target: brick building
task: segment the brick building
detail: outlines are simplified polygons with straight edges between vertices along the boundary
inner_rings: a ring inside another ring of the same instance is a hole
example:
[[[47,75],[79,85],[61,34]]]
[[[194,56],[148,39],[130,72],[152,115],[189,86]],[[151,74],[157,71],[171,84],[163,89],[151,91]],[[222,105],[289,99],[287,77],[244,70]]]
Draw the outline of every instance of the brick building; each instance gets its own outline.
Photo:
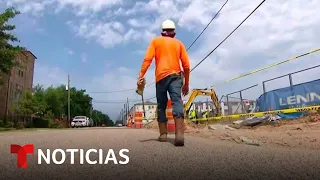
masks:
[[[26,90],[32,90],[34,70],[35,59],[37,59],[35,55],[30,51],[22,51],[21,53],[17,55],[15,61],[19,63],[19,65],[15,66],[12,70],[10,76],[5,74],[1,74],[0,76],[3,83],[0,86],[0,119],[4,117],[5,117],[6,114],[10,112],[11,106],[12,104],[18,100],[21,96],[23,91]]]

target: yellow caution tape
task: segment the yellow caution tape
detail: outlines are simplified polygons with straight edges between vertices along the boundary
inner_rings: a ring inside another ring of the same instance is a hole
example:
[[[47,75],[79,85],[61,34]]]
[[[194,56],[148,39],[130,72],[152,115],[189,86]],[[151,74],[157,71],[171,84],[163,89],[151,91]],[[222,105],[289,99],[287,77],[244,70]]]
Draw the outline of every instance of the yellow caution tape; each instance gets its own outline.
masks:
[[[233,81],[241,78],[247,76],[251,75],[256,73],[273,67],[278,66],[282,64],[287,62],[292,61],[301,57],[312,54],[312,53],[316,53],[316,52],[320,51],[320,48],[318,48],[303,54],[290,58],[287,59],[279,62],[277,63],[272,64],[262,68],[255,70],[252,71],[238,76],[234,78],[221,82],[211,86],[209,87],[211,88],[216,86],[225,84],[231,81]],[[151,98],[147,99],[149,100],[154,99],[155,97]]]
[[[279,110],[269,111],[252,113],[240,114],[231,115],[214,117],[205,118],[195,119],[190,120],[193,121],[204,121],[217,120],[230,118],[234,119],[232,118],[252,117],[259,117],[267,115],[284,114],[300,112],[311,111],[316,111],[320,110],[320,106],[308,106],[310,107],[295,108]]]
[[[282,64],[299,58],[304,56],[309,55],[316,52],[320,51],[320,48],[316,49],[306,53],[284,60],[277,63],[272,64],[262,68],[246,73],[239,76],[225,81],[211,86],[212,87],[219,85],[221,85],[237,79],[239,79],[243,77],[251,75],[256,73],[273,67],[278,66]]]

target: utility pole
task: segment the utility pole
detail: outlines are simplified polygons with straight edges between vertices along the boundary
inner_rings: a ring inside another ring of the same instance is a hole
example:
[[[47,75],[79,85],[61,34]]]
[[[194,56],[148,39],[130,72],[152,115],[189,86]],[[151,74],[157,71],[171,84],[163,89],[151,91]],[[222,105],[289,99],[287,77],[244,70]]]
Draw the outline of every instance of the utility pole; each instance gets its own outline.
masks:
[[[97,116],[98,120],[100,123],[101,124],[102,124],[100,118],[97,114],[97,112],[95,112],[96,116]]]
[[[91,106],[90,111],[90,119],[92,119],[92,110],[93,108]]]
[[[124,113],[123,126],[125,124],[126,118],[126,110],[127,108],[125,103],[124,105]]]
[[[207,119],[209,116],[209,102],[207,97],[206,107],[207,105]]]
[[[70,111],[70,76],[68,73],[68,81],[67,85],[68,97],[68,120],[69,126],[71,122]]]
[[[129,113],[130,110],[128,97],[127,99],[127,113],[129,116],[130,112]]]
[[[121,113],[120,119],[122,123],[123,121],[123,109],[122,108],[120,115]]]
[[[125,119],[125,109],[123,107],[122,112],[123,112],[122,115],[122,125]]]

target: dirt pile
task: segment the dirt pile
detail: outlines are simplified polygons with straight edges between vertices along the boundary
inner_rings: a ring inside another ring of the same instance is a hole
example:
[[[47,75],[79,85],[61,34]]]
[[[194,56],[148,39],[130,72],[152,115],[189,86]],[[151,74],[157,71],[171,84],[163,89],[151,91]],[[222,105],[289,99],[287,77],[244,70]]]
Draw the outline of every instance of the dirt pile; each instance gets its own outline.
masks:
[[[242,143],[252,145],[249,141],[254,141],[263,146],[273,145],[277,145],[289,147],[305,148],[312,149],[320,150],[320,113],[314,112],[306,115],[298,119],[292,120],[278,120],[268,123],[264,123],[256,126],[250,127],[245,126],[236,128],[228,128],[233,126],[232,125],[218,124],[217,123],[208,125],[204,128],[200,126],[196,127],[198,125],[192,125],[196,128],[191,129],[186,133],[189,135],[198,136],[206,138],[223,140],[227,140],[231,142]]]
[[[185,124],[186,128],[185,131],[186,135],[199,136],[204,138],[224,140],[229,141],[233,143],[241,143],[251,145],[267,146],[272,145],[278,145],[287,147],[304,148],[320,150],[320,112],[311,112],[298,119],[290,120],[277,120],[269,122],[259,124],[251,127],[249,126],[234,126],[233,121],[225,122],[216,122],[213,124],[196,124],[187,120]],[[144,127],[156,131],[158,130],[158,123],[155,119]]]

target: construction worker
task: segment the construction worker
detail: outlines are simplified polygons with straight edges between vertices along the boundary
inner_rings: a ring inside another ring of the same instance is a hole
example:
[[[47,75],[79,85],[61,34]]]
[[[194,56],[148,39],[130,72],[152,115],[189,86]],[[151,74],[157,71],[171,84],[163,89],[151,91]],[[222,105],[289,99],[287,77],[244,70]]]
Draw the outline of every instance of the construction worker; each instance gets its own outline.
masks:
[[[192,110],[188,112],[188,115],[189,119],[192,119]]]
[[[193,110],[191,112],[191,119],[196,119],[196,112],[197,111]]]
[[[165,20],[162,24],[162,31],[161,36],[154,38],[151,42],[146,52],[141,68],[137,84],[145,82],[144,76],[152,62],[153,58],[155,58],[155,62],[156,68],[155,72],[156,86],[156,93],[158,112],[158,118],[157,118],[159,127],[160,135],[158,139],[161,143],[167,141],[167,123],[166,110],[168,98],[167,93],[168,91],[172,102],[172,112],[175,123],[175,146],[184,146],[184,116],[182,95],[184,96],[188,94],[189,90],[189,84],[190,64],[186,49],[182,42],[174,38],[176,34],[175,31],[175,23],[170,20]],[[183,72],[180,67],[180,59],[183,68]]]
[[[196,110],[196,119],[200,119],[203,118],[201,110]],[[196,121],[196,124],[200,123],[198,122],[200,121]]]

